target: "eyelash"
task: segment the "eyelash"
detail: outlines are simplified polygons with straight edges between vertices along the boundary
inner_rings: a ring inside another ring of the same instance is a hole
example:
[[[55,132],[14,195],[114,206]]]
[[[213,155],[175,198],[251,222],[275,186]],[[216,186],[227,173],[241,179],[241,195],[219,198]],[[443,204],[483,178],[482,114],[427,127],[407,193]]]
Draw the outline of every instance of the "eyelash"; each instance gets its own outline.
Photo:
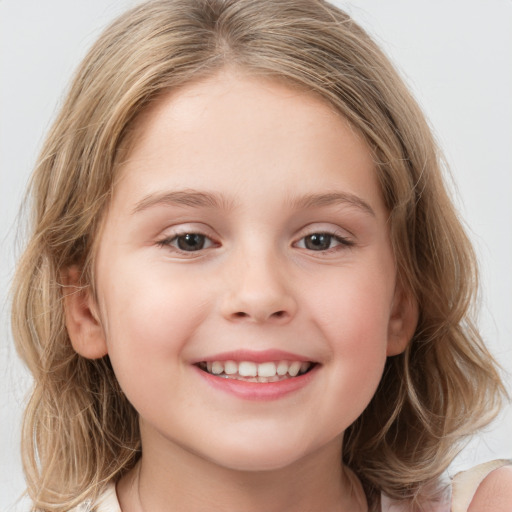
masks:
[[[201,252],[205,250],[219,245],[211,239],[212,238],[200,232],[188,231],[184,231],[172,235],[156,242],[158,247],[165,248],[171,248],[178,253],[191,256],[197,252]],[[323,249],[317,250],[306,248],[306,242],[304,242],[304,247],[298,247],[315,253],[326,254],[354,246],[354,242],[348,238],[339,235],[334,232],[324,231],[316,231],[303,236],[292,245],[296,247],[299,242],[304,241],[308,238],[316,236],[329,238],[329,246],[333,241],[337,242],[337,245]],[[208,241],[209,245],[206,247],[201,247],[197,249],[189,251],[173,245],[174,241],[177,245],[180,239],[188,236],[197,236],[202,237],[203,241]]]
[[[189,231],[179,232],[172,235],[161,240],[157,241],[157,245],[162,248],[171,248],[177,252],[181,254],[192,254],[196,252],[200,252],[213,246],[218,245],[208,236],[202,233],[193,231]],[[198,249],[190,251],[187,251],[173,245],[173,242],[179,243],[179,239],[188,236],[198,236],[203,237],[205,241],[209,241],[210,245],[207,248],[201,247]]]
[[[300,238],[299,241],[294,244],[295,245],[302,241],[304,241],[304,247],[300,247],[313,252],[317,252],[323,254],[327,254],[341,250],[345,248],[349,248],[354,246],[354,242],[348,238],[340,235],[334,232],[324,231],[316,231],[318,232],[313,232]],[[337,242],[337,245],[330,247],[326,249],[316,251],[313,249],[308,249],[305,245],[306,244],[305,240],[314,236],[321,237],[329,237],[329,246],[333,241]]]

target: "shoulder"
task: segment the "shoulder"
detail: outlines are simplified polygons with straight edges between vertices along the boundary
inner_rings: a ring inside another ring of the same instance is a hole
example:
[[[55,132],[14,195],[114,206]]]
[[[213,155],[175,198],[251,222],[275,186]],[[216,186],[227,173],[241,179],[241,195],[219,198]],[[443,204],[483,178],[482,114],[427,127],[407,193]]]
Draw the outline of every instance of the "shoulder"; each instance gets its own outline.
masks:
[[[510,512],[512,508],[512,478],[510,470],[511,460],[499,459],[480,464],[468,470],[459,473],[452,479],[452,512]]]
[[[512,466],[508,465],[495,470],[486,476],[478,488],[469,507],[468,512],[510,512],[512,509]]]

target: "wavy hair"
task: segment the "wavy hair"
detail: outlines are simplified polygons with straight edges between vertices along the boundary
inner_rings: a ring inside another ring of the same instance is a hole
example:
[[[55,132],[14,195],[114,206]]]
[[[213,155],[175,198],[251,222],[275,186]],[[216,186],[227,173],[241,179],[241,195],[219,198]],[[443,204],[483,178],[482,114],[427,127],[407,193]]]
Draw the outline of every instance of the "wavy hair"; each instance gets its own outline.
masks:
[[[362,480],[371,511],[379,505],[381,491],[391,497],[416,502],[444,472],[466,436],[489,422],[496,414],[504,391],[496,366],[472,321],[477,285],[477,271],[474,253],[446,190],[442,174],[443,160],[422,112],[390,62],[365,31],[345,13],[323,0],[154,0],[130,10],[108,27],[83,60],[40,154],[28,191],[33,207],[30,238],[18,266],[13,289],[12,325],[17,349],[34,376],[34,385],[24,418],[22,453],[29,494],[37,511],[64,512],[86,498],[96,498],[109,480],[115,480],[134,466],[141,454],[137,414],[120,389],[107,357],[92,361],[75,354],[65,327],[62,288],[58,279],[63,269],[78,264],[83,270],[83,286],[94,286],[93,267],[96,231],[109,203],[124,145],[139,115],[163,93],[212,75],[229,64],[252,74],[286,82],[325,99],[363,136],[374,156],[375,168],[390,215],[391,235],[400,281],[418,301],[420,314],[416,331],[404,354],[388,358],[381,383],[371,403],[345,434],[343,460]]]

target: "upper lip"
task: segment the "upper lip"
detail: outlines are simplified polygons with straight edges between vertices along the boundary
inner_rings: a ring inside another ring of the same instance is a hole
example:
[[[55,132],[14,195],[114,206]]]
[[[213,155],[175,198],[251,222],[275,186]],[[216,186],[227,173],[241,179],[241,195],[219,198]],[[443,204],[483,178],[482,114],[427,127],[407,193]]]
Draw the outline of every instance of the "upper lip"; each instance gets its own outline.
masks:
[[[238,362],[247,361],[258,363],[273,361],[281,361],[285,360],[289,361],[314,362],[311,358],[301,355],[285,351],[272,349],[270,350],[257,351],[240,349],[232,351],[224,352],[209,356],[193,361],[193,365],[201,362],[226,361],[230,360]]]

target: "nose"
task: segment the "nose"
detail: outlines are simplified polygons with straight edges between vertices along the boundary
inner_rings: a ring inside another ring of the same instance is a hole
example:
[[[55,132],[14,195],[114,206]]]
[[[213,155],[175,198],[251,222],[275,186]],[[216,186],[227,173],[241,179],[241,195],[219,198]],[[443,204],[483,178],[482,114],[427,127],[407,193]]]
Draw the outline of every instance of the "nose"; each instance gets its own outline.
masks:
[[[239,322],[285,324],[292,320],[296,313],[297,307],[297,302],[291,290],[291,280],[282,262],[278,262],[276,258],[261,255],[257,257],[253,254],[250,259],[240,254],[238,263],[231,263],[226,270],[225,281],[226,291],[223,298],[222,307],[222,315],[231,322]]]

